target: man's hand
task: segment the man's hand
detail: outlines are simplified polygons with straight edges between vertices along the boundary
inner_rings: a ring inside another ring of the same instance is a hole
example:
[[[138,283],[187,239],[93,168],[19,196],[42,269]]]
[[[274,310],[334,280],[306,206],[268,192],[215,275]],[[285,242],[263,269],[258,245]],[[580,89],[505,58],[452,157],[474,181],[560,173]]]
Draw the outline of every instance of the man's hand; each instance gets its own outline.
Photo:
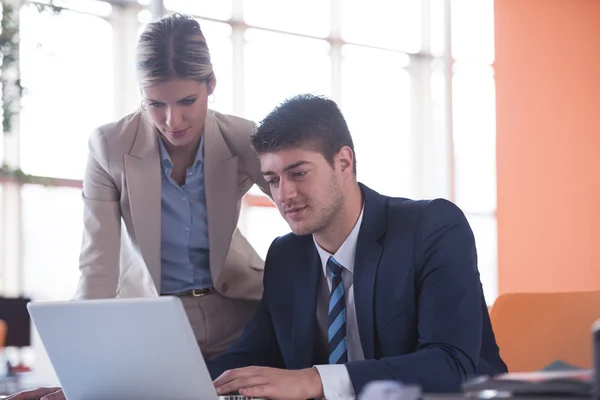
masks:
[[[285,400],[290,400],[314,398],[324,398],[321,379],[317,369],[311,368],[300,370],[288,370],[260,367],[247,367],[226,371],[214,381],[214,385],[219,395],[230,393],[237,392],[244,396],[257,397],[265,397],[270,399]]]
[[[64,393],[60,387],[44,387],[36,389],[23,391],[12,395],[6,398],[5,400],[65,400]]]

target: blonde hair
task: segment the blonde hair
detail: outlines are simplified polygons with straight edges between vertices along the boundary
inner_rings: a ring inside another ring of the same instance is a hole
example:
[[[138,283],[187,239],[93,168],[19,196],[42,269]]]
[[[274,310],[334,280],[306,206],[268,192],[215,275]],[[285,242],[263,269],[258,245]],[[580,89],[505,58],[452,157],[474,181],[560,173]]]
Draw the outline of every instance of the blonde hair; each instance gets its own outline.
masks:
[[[149,23],[139,38],[136,51],[136,66],[138,81],[141,87],[146,87],[175,78],[186,79],[209,83],[215,79],[209,51],[206,41],[199,24],[193,17],[178,13],[172,13],[164,16],[157,21]]]

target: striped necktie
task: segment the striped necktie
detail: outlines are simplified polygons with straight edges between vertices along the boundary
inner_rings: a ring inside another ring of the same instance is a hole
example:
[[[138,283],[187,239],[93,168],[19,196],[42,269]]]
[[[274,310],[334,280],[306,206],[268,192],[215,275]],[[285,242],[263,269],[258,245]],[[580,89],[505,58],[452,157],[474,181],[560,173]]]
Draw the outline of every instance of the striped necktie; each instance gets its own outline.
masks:
[[[343,267],[331,256],[326,264],[332,274],[332,282],[328,313],[328,337],[329,359],[329,364],[341,364],[347,362],[346,324],[346,309],[344,288],[341,275]]]

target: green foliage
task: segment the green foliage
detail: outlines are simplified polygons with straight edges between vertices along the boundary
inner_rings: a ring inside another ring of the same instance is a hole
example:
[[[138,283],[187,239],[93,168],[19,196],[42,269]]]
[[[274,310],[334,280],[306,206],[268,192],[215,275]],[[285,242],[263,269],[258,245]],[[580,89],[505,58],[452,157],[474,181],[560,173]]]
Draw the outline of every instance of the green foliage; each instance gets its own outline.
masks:
[[[24,90],[21,84],[19,65],[19,10],[14,7],[15,2],[8,0],[0,0],[0,85],[2,105],[2,130],[5,135],[9,134],[13,131],[12,124],[19,113],[21,108],[21,100]],[[19,170],[12,170],[6,165],[0,166],[0,179],[7,178],[14,181],[26,183],[30,180],[28,175]],[[50,4],[43,4],[31,2],[40,12],[58,13],[63,9],[53,4],[54,0],[50,0]]]
[[[10,134],[12,130],[12,120],[19,114],[21,98],[24,90],[21,84],[19,69],[19,10],[13,6],[14,2],[7,0],[0,0],[1,9],[0,30],[0,72],[1,70],[0,82],[2,93],[2,108],[3,114],[2,119],[3,133]],[[53,0],[48,4],[43,4],[31,2],[39,12],[59,13],[63,8],[54,5]]]

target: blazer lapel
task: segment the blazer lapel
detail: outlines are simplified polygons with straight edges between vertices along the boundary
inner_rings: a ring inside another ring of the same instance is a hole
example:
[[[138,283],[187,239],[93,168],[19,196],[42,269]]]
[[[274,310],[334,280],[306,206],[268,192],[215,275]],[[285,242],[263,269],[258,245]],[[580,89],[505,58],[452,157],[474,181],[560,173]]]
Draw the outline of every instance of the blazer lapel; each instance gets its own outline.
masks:
[[[136,237],[140,251],[156,287],[158,293],[160,293],[161,277],[160,243],[161,239],[161,179],[160,160],[155,129],[149,121],[142,115],[135,140],[130,154],[124,155],[124,162],[131,213]]]
[[[321,262],[313,242],[312,236],[309,235],[305,237],[305,252],[303,257],[296,258],[293,264],[293,270],[295,270],[294,289],[294,313],[292,337],[293,337],[294,365],[289,366],[291,369],[298,368],[305,368],[310,365],[313,355],[314,343],[316,331],[316,314],[319,279],[319,273],[322,273]]]
[[[222,134],[215,120],[214,114],[209,110],[205,121],[204,136],[204,177],[206,192],[206,202],[208,222],[210,261],[211,274],[214,280],[218,278],[219,268],[225,261],[231,241],[231,233],[235,231],[237,222],[238,182],[238,171],[239,161],[237,156],[233,155]]]
[[[364,209],[363,221],[359,233],[356,251],[354,269],[354,289],[356,313],[360,339],[365,359],[374,358],[374,305],[375,281],[380,259],[384,248],[379,242],[386,228],[385,198],[361,184],[365,204]]]

